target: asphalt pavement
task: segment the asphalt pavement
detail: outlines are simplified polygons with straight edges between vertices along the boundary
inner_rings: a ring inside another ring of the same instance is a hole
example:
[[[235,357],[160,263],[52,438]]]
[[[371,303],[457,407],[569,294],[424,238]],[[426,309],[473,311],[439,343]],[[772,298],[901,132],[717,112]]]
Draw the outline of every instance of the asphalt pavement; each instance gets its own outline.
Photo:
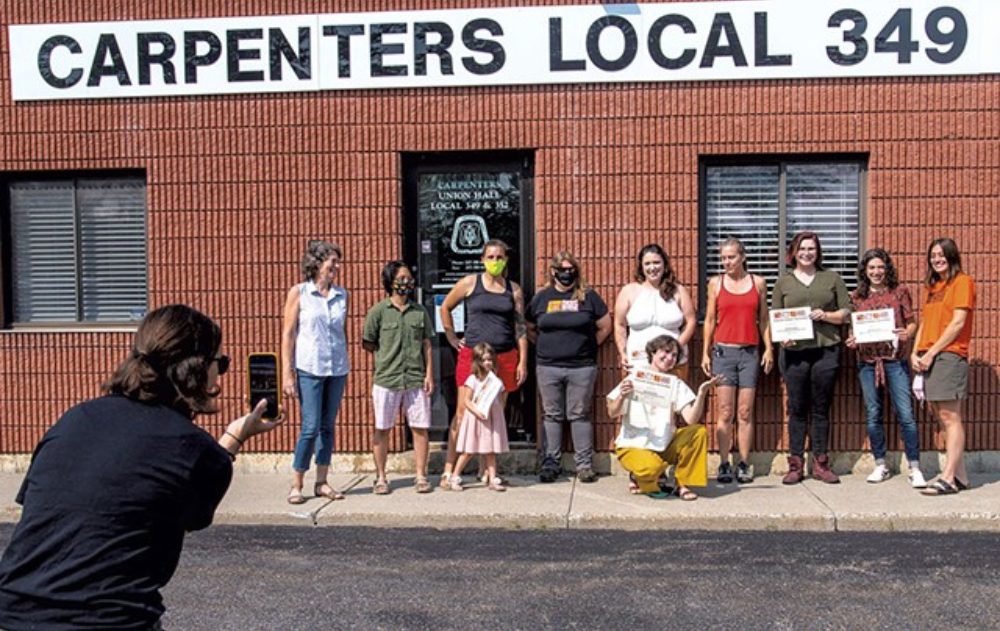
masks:
[[[683,501],[675,497],[657,500],[628,493],[626,478],[621,475],[602,476],[596,483],[584,484],[567,475],[551,484],[541,484],[535,476],[511,476],[509,489],[503,493],[488,490],[485,485],[474,481],[461,493],[437,488],[438,475],[430,477],[436,488],[429,494],[416,494],[412,476],[389,476],[393,492],[385,497],[372,494],[373,474],[366,474],[344,500],[333,502],[310,496],[311,478],[307,478],[307,502],[297,507],[286,503],[290,474],[274,473],[236,473],[232,486],[216,513],[216,524],[315,526],[370,526],[390,528],[437,528],[680,530],[705,531],[736,530],[792,531],[1000,531],[1000,473],[982,473],[971,476],[972,489],[952,496],[926,497],[910,487],[905,475],[898,475],[880,484],[867,484],[864,474],[843,474],[841,484],[829,485],[811,479],[794,486],[783,486],[779,474],[763,476],[746,485],[721,485],[712,480],[696,501]],[[14,498],[24,474],[0,472],[0,522],[15,522],[20,512]],[[345,486],[358,476],[340,472],[330,479],[336,485]]]

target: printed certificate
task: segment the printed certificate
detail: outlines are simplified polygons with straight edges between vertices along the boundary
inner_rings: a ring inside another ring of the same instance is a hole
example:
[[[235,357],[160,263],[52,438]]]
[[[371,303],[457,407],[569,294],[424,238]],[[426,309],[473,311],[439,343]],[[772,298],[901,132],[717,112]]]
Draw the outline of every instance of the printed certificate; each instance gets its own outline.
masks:
[[[883,309],[879,310],[852,312],[852,320],[853,334],[857,343],[894,342],[898,339],[894,332],[895,326],[895,315],[893,309]]]
[[[810,317],[811,308],[807,307],[777,309],[769,311],[770,329],[771,337],[774,342],[779,342],[813,339],[814,335],[813,321]]]
[[[672,411],[676,397],[678,380],[676,376],[643,369],[632,372],[629,378],[633,385],[633,391],[630,398],[632,403],[642,405],[647,411],[645,418],[650,418],[654,415],[649,411],[658,408],[665,408]],[[629,423],[636,427],[642,426],[636,424],[637,417],[631,417]]]
[[[489,412],[494,401],[502,390],[502,381],[494,372],[489,372],[485,380],[476,391],[473,392],[467,405],[479,412],[485,417],[489,417]]]

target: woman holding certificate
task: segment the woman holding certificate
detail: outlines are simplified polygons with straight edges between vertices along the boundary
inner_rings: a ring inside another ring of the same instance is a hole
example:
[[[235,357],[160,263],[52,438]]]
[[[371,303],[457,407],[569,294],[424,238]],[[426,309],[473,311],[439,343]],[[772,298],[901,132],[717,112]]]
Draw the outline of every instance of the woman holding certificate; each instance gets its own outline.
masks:
[[[710,279],[707,290],[707,303],[703,332],[702,369],[707,376],[721,375],[723,379],[716,389],[716,419],[718,447],[721,462],[717,474],[717,481],[726,484],[733,482],[734,474],[729,458],[733,435],[733,417],[735,412],[738,419],[738,446],[740,459],[736,466],[735,479],[740,484],[752,482],[753,476],[748,462],[753,440],[752,418],[758,374],[761,366],[769,374],[773,365],[773,348],[768,335],[767,292],[765,280],[746,271],[746,250],[739,239],[730,238],[722,243],[720,251],[724,273]],[[765,345],[763,357],[758,354],[761,339]]]
[[[879,247],[865,251],[857,268],[858,287],[852,294],[852,333],[845,342],[846,346],[857,349],[858,372],[865,404],[868,435],[876,467],[867,479],[868,483],[879,483],[892,476],[885,462],[886,442],[883,426],[883,403],[885,391],[889,393],[900,427],[909,468],[909,480],[912,488],[926,488],[926,481],[920,469],[917,427],[913,411],[906,345],[916,331],[917,325],[909,291],[899,284],[895,267],[889,254]],[[879,326],[883,318],[888,326]]]
[[[805,476],[804,455],[808,419],[811,419],[810,445],[814,457],[813,478],[828,483],[839,483],[839,477],[831,470],[828,457],[829,415],[839,364],[840,327],[850,315],[850,298],[846,285],[838,273],[823,268],[821,244],[817,233],[804,231],[796,234],[788,246],[785,263],[794,269],[776,281],[772,294],[771,331],[772,340],[781,344],[779,367],[785,380],[788,402],[788,428],[790,445],[789,470],[783,479],[783,484],[798,484]]]
[[[607,413],[612,418],[622,416],[622,425],[615,442],[618,460],[638,485],[638,491],[654,499],[666,498],[671,491],[684,501],[695,501],[698,496],[689,486],[707,486],[707,432],[701,421],[708,390],[722,380],[718,375],[702,383],[696,394],[684,381],[670,374],[681,351],[678,341],[669,335],[659,335],[646,344],[648,367],[633,371],[607,395]],[[661,480],[670,465],[675,465],[676,490],[665,487]]]
[[[975,285],[971,278],[962,272],[960,254],[954,241],[946,237],[933,240],[927,254],[928,270],[925,279],[925,297],[915,350],[910,359],[912,368],[923,375],[923,393],[945,430],[946,463],[937,480],[922,493],[929,495],[950,495],[969,488],[968,478],[963,456],[965,437],[962,421],[962,403],[967,398],[968,380],[968,358],[975,303]]]

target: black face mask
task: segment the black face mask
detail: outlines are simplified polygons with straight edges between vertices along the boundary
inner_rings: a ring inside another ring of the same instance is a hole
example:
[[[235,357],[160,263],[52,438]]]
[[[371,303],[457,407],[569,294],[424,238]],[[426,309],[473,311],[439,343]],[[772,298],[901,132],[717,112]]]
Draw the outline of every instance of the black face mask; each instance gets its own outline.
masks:
[[[576,281],[578,277],[578,272],[575,270],[568,270],[560,269],[555,272],[554,277],[564,286],[572,286]]]

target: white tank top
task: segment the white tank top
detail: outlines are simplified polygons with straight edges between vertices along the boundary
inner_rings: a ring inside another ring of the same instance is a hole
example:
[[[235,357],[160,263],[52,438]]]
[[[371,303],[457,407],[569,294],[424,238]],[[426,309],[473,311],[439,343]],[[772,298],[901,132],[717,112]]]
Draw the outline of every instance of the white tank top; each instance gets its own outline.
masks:
[[[629,362],[634,366],[649,365],[645,348],[647,342],[658,336],[665,334],[678,339],[685,322],[684,315],[675,299],[665,300],[661,297],[659,291],[643,286],[633,300],[626,315],[626,320],[629,330],[626,347]],[[676,365],[687,363],[687,349],[682,347],[682,354]]]

